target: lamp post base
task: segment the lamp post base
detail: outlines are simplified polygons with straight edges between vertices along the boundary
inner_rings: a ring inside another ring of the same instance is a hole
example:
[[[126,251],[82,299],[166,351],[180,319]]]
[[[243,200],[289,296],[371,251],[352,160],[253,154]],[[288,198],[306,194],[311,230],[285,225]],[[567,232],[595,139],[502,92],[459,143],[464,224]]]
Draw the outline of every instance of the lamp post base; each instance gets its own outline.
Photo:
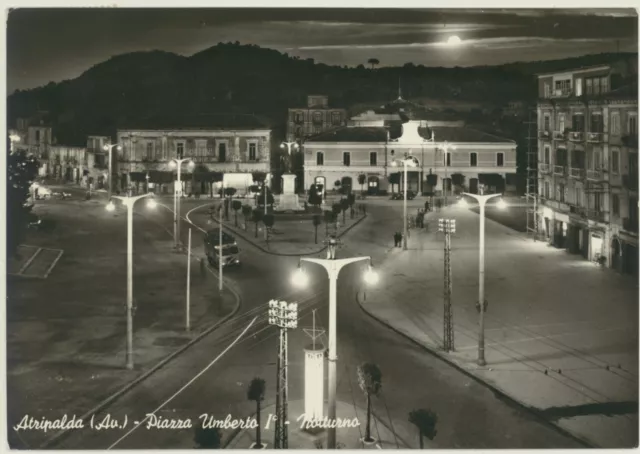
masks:
[[[484,358],[479,358],[477,361],[478,366],[484,367],[487,364]]]

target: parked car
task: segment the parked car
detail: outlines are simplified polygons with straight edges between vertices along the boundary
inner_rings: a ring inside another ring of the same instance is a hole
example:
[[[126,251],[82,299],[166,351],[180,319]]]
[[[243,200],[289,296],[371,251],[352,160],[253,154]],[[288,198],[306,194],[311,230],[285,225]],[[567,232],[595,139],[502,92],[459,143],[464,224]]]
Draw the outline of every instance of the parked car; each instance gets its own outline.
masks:
[[[394,200],[404,200],[404,193],[405,192],[401,191],[400,192],[392,195],[391,199]],[[407,194],[407,200],[412,200],[416,197],[416,193],[408,189]]]
[[[236,241],[235,237],[227,233],[223,229],[222,234],[222,246],[220,243],[220,228],[215,228],[208,231],[205,235],[204,242],[206,255],[209,262],[212,266],[219,266],[219,257],[221,256],[223,267],[232,266],[241,266],[240,255],[240,251]]]

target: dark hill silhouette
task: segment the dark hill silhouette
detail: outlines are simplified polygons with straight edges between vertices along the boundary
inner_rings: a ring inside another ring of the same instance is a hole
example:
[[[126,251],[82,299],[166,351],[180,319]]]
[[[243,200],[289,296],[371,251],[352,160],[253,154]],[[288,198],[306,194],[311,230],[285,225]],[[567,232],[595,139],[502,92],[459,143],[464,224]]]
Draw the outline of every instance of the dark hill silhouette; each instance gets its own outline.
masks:
[[[155,118],[161,119],[158,125],[185,124],[191,118],[199,119],[197,127],[207,127],[207,116],[219,118],[221,114],[245,114],[252,118],[260,117],[262,124],[281,125],[284,121],[288,107],[306,105],[306,94],[328,94],[332,106],[343,107],[379,99],[391,100],[397,98],[398,80],[402,80],[403,98],[430,97],[436,99],[457,99],[498,104],[512,100],[534,101],[536,94],[535,73],[552,69],[605,63],[624,57],[628,58],[637,54],[603,54],[549,62],[515,63],[501,66],[456,68],[428,67],[407,63],[403,67],[355,68],[332,66],[290,56],[274,50],[236,43],[221,43],[188,57],[161,51],[137,52],[116,56],[89,69],[77,78],[25,91],[18,91],[8,97],[8,122],[14,127],[16,118],[29,116],[42,109],[50,112],[55,134],[60,144],[83,145],[88,134],[114,135],[117,128],[133,127],[137,124],[153,125]]]

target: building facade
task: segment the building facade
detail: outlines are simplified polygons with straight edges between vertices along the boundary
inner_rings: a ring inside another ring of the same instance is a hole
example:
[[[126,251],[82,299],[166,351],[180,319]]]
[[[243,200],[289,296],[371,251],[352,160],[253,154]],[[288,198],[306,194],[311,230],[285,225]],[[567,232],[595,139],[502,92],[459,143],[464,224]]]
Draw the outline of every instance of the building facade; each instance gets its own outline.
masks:
[[[384,125],[363,127],[357,126],[343,128],[312,137],[305,142],[304,151],[305,185],[322,184],[329,191],[338,187],[354,189],[360,189],[359,176],[364,175],[364,186],[369,194],[375,195],[389,191],[389,178],[391,174],[400,173],[400,180],[403,175],[403,166],[397,162],[406,155],[412,155],[418,163],[417,167],[408,169],[407,188],[417,193],[441,193],[445,183],[448,193],[462,190],[477,193],[481,183],[487,185],[483,177],[499,175],[503,183],[496,182],[494,190],[504,191],[507,176],[516,173],[516,146],[515,142],[465,127],[462,122],[410,121],[403,124],[401,135],[396,138],[390,137],[388,130]],[[438,176],[435,185],[430,184],[429,174]]]
[[[307,107],[289,108],[288,112],[287,127],[287,140],[303,142],[309,136],[322,133],[326,131],[344,126],[347,120],[347,113],[346,109],[329,107],[328,96],[320,95],[309,95],[307,98]]]
[[[623,272],[637,274],[638,195],[637,164],[637,139],[638,129],[637,84],[629,83],[635,69],[626,65],[622,68],[611,65],[576,69],[562,72],[538,75],[539,102],[537,107],[538,121],[538,169],[540,206],[538,224],[539,231],[553,245],[584,256],[588,260],[605,264]]]
[[[53,178],[62,182],[80,184],[86,185],[91,182],[94,183],[101,174],[99,170],[95,168],[95,155],[88,151],[86,147],[76,147],[60,145],[53,145],[49,147],[47,160],[42,163],[46,165],[46,176]]]
[[[220,186],[236,188],[239,194],[244,194],[253,183],[252,173],[259,172],[269,174],[271,155],[271,129],[222,129],[218,130],[196,129],[155,130],[147,129],[130,129],[117,131],[117,142],[122,148],[118,153],[116,171],[120,188],[130,187],[132,183],[148,182],[155,191],[167,193],[172,191],[174,176],[177,172],[171,161],[180,157],[193,159],[192,167],[185,166],[181,169],[184,192],[188,194],[212,194],[213,188],[210,174],[216,172],[224,175]]]

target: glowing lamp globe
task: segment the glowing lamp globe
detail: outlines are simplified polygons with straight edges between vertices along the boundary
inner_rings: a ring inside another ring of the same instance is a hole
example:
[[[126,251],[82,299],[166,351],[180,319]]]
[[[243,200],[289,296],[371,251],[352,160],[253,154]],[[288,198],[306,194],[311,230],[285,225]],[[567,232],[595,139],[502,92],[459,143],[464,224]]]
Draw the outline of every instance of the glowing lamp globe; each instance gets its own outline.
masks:
[[[169,163],[169,168],[173,169],[176,168],[177,165],[175,161],[173,160],[172,159]]]
[[[499,209],[506,209],[507,207],[507,206],[506,202],[502,199],[500,199],[496,204]]]
[[[109,201],[105,208],[107,211],[111,212],[115,210],[115,204],[111,201]]]
[[[468,204],[465,199],[461,198],[458,202],[458,206],[462,208],[466,208],[468,205]]]
[[[195,162],[191,160],[188,163],[188,167],[189,169],[193,169],[195,166]]]
[[[307,286],[309,278],[308,277],[304,270],[300,268],[298,268],[293,274],[291,280],[292,283],[295,287],[302,288]]]
[[[154,198],[149,198],[147,202],[147,208],[154,209],[157,207],[157,203]]]
[[[370,267],[369,267],[367,271],[365,272],[364,277],[365,282],[370,285],[375,285],[377,284],[379,280],[379,276],[377,272]]]

